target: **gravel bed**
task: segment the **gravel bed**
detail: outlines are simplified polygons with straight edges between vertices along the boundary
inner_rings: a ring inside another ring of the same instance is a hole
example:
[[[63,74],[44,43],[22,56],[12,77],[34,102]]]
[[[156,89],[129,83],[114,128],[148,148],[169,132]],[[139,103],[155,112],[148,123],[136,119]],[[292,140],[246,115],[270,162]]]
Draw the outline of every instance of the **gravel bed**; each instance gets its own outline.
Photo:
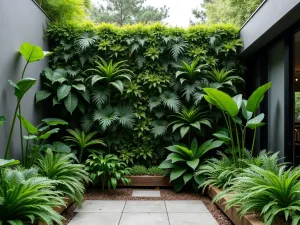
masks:
[[[89,189],[85,195],[84,200],[201,200],[205,205],[220,225],[234,225],[231,222],[216,205],[212,204],[210,198],[204,195],[197,194],[188,191],[184,191],[180,193],[176,193],[172,190],[168,189],[160,189],[161,193],[161,197],[152,198],[136,197],[132,197],[132,191],[138,188],[118,188],[117,190],[113,190],[109,191],[107,190],[103,192],[98,189]],[[64,211],[62,215],[66,218],[65,225],[77,214],[74,211],[78,205],[72,204],[68,209]],[[139,190],[145,190],[144,188]]]

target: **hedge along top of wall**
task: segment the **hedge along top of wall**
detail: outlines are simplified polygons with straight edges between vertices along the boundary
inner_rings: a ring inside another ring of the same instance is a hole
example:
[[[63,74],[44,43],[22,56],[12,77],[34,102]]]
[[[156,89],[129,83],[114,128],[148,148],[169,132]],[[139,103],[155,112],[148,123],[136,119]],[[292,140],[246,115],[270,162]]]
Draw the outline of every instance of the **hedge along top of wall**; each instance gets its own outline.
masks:
[[[241,69],[238,59],[238,49],[241,44],[238,34],[238,29],[230,25],[205,26],[201,25],[194,26],[187,29],[166,27],[160,24],[145,25],[141,24],[121,27],[110,24],[102,24],[97,26],[93,25],[66,25],[62,26],[54,25],[48,29],[49,40],[54,52],[50,63],[52,69],[65,68],[72,74],[78,74],[85,79],[84,84],[89,92],[91,103],[87,103],[78,91],[72,88],[69,94],[70,98],[65,95],[59,102],[56,94],[57,86],[52,85],[53,107],[60,107],[64,110],[52,110],[61,114],[65,113],[65,118],[72,122],[81,121],[84,129],[92,128],[101,132],[107,143],[114,142],[117,149],[133,151],[139,149],[146,152],[154,149],[162,154],[164,147],[180,138],[181,133],[178,128],[175,133],[168,124],[174,120],[170,116],[179,110],[181,104],[189,108],[196,105],[207,107],[206,101],[199,101],[203,95],[201,95],[200,82],[204,76],[201,68],[200,77],[196,78],[194,83],[182,83],[174,77],[182,60],[189,62],[194,60],[197,65],[206,65],[204,71],[213,69],[232,68],[239,74]],[[124,90],[122,95],[116,88],[111,94],[110,106],[114,109],[108,107],[104,83],[92,87],[90,79],[86,79],[90,74],[83,71],[95,67],[94,61],[98,56],[116,62],[122,60],[126,60],[129,67],[135,74],[128,83],[124,79]],[[107,115],[106,119],[116,111],[119,116],[125,112],[127,121],[132,122],[132,126],[123,127],[114,120],[106,129],[92,118],[99,117],[98,111],[102,115]],[[197,129],[190,134],[190,138],[184,137],[182,141],[188,143],[192,137],[207,136],[204,124],[201,128],[202,133]],[[72,118],[66,109],[75,93],[77,97],[76,108],[72,113]],[[122,109],[120,114],[120,106],[129,106]],[[205,119],[207,115],[201,114],[201,118]],[[216,120],[210,116],[211,121]],[[206,111],[200,109],[201,113]],[[40,98],[47,97],[48,94]]]
[[[232,67],[234,63],[230,62],[236,60],[237,53],[236,50],[241,43],[239,39],[239,30],[235,27],[231,25],[211,25],[213,26],[200,25],[192,26],[187,29],[167,27],[158,23],[150,25],[139,24],[135,25],[129,25],[121,27],[111,24],[107,24],[95,25],[91,24],[83,25],[66,25],[62,26],[56,25],[51,26],[48,30],[48,35],[54,48],[56,46],[53,66],[63,58],[63,64],[70,62],[74,62],[72,57],[85,54],[83,52],[77,53],[76,41],[81,35],[86,34],[86,37],[92,37],[96,35],[99,37],[93,48],[86,51],[93,56],[97,54],[105,57],[122,58],[127,60],[138,59],[149,62],[156,61],[156,63],[162,62],[161,57],[169,58],[173,61],[170,51],[172,45],[178,44],[178,48],[185,41],[187,45],[181,57],[197,58],[206,55],[213,57],[225,66]],[[83,67],[85,62],[81,62]],[[141,56],[146,59],[140,59]]]

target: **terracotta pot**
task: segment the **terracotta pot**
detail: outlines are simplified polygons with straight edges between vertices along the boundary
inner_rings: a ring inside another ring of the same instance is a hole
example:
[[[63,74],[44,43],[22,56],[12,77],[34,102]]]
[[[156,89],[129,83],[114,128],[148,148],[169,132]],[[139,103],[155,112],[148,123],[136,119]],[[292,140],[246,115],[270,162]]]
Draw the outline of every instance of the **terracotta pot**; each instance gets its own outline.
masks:
[[[140,176],[127,176],[125,177],[131,179],[131,185],[129,186],[138,187],[169,187],[173,185],[170,182],[170,181],[169,177],[161,176],[155,176],[144,175]],[[122,186],[127,186],[120,183],[117,185]]]
[[[238,211],[236,207],[232,207],[231,209],[225,211],[225,207],[226,203],[228,200],[226,197],[215,203],[218,205],[218,206],[227,216],[235,225],[264,225],[264,223],[258,219],[256,215],[248,215],[241,217],[238,215]],[[214,186],[210,185],[207,190],[207,192],[208,196],[212,199],[218,194],[222,191]]]

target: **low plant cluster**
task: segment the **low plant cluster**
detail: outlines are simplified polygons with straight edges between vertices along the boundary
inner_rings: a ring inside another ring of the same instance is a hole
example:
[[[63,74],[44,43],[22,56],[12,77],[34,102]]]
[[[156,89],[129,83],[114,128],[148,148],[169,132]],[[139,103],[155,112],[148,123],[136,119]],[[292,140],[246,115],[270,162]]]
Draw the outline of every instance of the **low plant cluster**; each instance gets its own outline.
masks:
[[[138,165],[136,165],[131,168],[130,173],[131,176],[145,175],[156,176],[163,176],[167,173],[166,172],[165,170],[160,168],[156,166],[153,166],[149,168],[147,168],[144,166]]]

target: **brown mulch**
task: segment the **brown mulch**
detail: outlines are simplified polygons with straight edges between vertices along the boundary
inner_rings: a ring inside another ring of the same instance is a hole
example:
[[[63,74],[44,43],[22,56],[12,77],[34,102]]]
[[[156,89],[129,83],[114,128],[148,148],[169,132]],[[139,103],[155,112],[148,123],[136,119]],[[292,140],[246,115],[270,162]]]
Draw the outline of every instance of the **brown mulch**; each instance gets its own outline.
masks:
[[[211,203],[211,199],[207,196],[193,193],[194,192],[184,191],[180,193],[176,193],[170,189],[160,189],[161,193],[161,198],[149,198],[131,197],[133,188],[118,188],[117,190],[113,190],[109,191],[107,190],[103,192],[99,189],[92,189],[88,190],[85,196],[84,200],[201,200],[205,205],[220,225],[234,225],[223,213],[217,206]],[[74,211],[78,205],[72,204],[69,208],[61,214],[66,218],[65,225],[77,214]]]

